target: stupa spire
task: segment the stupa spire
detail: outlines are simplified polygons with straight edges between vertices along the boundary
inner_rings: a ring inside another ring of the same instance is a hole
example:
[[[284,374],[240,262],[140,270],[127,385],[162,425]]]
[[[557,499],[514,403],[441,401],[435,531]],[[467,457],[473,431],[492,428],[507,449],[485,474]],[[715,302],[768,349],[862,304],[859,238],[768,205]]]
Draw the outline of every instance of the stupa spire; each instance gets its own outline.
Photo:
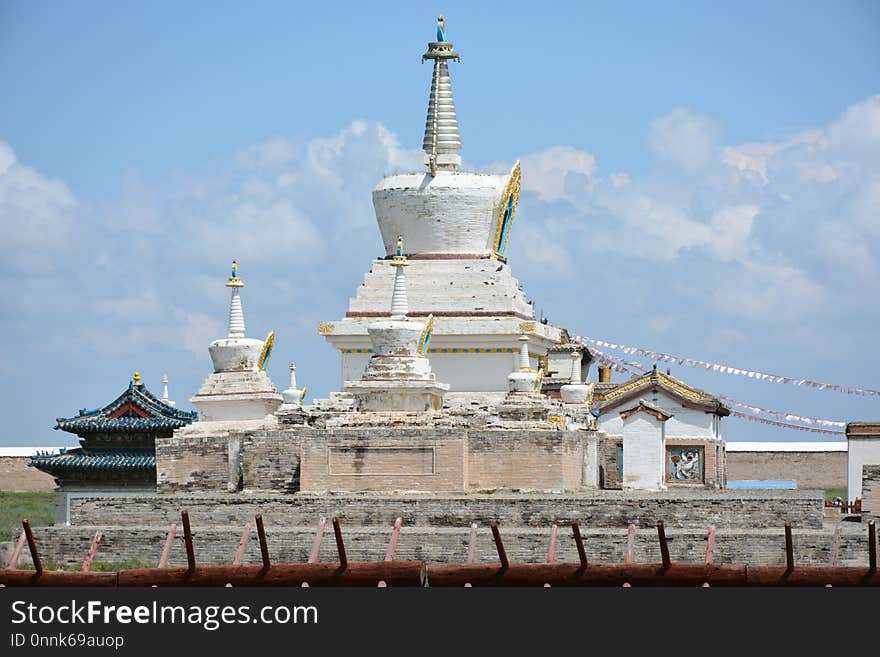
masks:
[[[392,266],[396,268],[392,294],[391,307],[390,312],[391,316],[391,320],[404,320],[408,312],[408,302],[404,269],[408,264],[406,257],[403,251],[403,241],[402,236],[398,236],[396,255],[392,256]]]
[[[442,15],[438,18],[437,41],[429,42],[427,51],[422,57],[422,61],[429,60],[434,61],[432,80],[423,144],[426,162],[433,176],[438,169],[457,170],[461,163],[460,151],[461,142],[448,68],[448,60],[453,59],[459,61],[459,55],[454,51],[453,44],[446,40],[445,22]]]
[[[175,404],[175,402],[169,399],[169,379],[167,373],[163,375],[162,381],[163,385],[163,391],[161,401],[165,404],[173,407]]]
[[[570,355],[572,365],[571,369],[570,384],[581,384],[582,373],[581,364],[581,355],[577,350],[573,350]]]
[[[231,294],[228,333],[228,338],[245,338],[245,325],[243,311],[240,296],[240,290],[244,285],[242,279],[238,276],[237,265],[237,261],[233,259],[231,275],[227,282],[226,287],[231,288]]]
[[[522,334],[519,339],[521,341],[520,354],[520,361],[519,365],[520,371],[531,372],[536,371],[531,367],[530,360],[530,356],[528,346],[528,341],[529,339],[527,335]]]

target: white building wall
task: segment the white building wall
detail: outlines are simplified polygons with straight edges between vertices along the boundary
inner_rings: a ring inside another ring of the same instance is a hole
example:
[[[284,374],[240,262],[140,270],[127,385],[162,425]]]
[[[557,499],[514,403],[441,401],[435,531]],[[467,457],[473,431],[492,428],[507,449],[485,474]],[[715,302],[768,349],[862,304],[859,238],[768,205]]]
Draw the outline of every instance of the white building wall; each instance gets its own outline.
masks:
[[[862,465],[880,465],[880,437],[873,438],[850,436],[848,440],[847,493],[849,500],[854,500],[862,497]]]
[[[623,449],[623,488],[633,490],[665,490],[665,445],[664,422],[645,412],[637,412],[629,415],[622,423]]]
[[[661,391],[656,393],[648,392],[642,397],[648,402],[674,415],[666,423],[666,435],[680,437],[716,437],[720,432],[720,428],[716,430],[715,415],[701,410],[684,407],[675,399]],[[605,414],[601,415],[598,421],[598,429],[609,435],[622,435],[623,423],[617,409],[611,409]]]

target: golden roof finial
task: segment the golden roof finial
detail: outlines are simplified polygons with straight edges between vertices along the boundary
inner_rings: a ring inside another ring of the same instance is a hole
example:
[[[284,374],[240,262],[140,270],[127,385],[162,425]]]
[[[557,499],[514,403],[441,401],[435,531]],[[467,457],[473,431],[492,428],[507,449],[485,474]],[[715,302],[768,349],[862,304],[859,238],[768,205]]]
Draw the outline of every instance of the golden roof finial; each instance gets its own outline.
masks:
[[[244,285],[242,279],[238,275],[238,271],[237,262],[234,258],[232,262],[231,275],[226,285],[228,287],[243,287]]]
[[[392,258],[393,266],[406,266],[408,263],[404,252],[403,235],[398,235],[396,246],[395,254]]]
[[[140,386],[142,385],[141,376],[139,372],[135,371],[133,377],[135,387],[136,386]]]

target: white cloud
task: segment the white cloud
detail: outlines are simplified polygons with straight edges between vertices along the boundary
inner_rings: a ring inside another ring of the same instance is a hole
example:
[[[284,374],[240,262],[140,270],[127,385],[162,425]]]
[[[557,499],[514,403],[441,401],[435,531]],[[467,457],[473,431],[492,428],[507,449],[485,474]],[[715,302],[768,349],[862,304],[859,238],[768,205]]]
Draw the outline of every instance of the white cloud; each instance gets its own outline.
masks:
[[[4,247],[1,268],[8,268],[17,273],[46,273],[55,270],[56,261],[69,239],[77,204],[76,200],[64,182],[52,179],[34,169],[19,162],[11,146],[4,141],[0,141],[0,220],[2,224]]]
[[[208,359],[208,347],[212,341],[225,337],[227,333],[224,329],[223,322],[216,318],[203,313],[179,311],[175,314],[183,327],[178,336],[181,341],[179,345],[198,359]]]
[[[714,213],[709,224],[710,232],[705,245],[708,250],[713,253],[722,261],[743,260],[749,256],[749,240],[754,221],[759,212],[759,207],[752,205],[742,205],[723,208]]]
[[[529,224],[523,236],[531,245],[526,256],[531,267],[562,271],[598,252],[615,254],[616,259],[664,268],[649,275],[690,282],[681,288],[712,312],[721,309],[746,321],[796,321],[816,313],[817,305],[833,301],[839,306],[863,307],[864,299],[880,295],[880,139],[880,99],[877,95],[851,107],[829,126],[803,131],[779,141],[728,145],[720,144],[721,127],[712,119],[681,108],[652,122],[648,145],[657,158],[657,168],[646,175],[633,177],[625,173],[598,175],[593,154],[557,147],[524,156],[523,188],[537,194],[523,205]],[[576,194],[565,185],[571,175],[585,176]],[[552,240],[543,257],[534,254],[547,236]],[[538,182],[530,182],[525,162],[531,162]]]
[[[687,172],[694,172],[711,163],[715,158],[721,131],[719,124],[709,117],[694,112],[686,108],[676,108],[667,115],[657,118],[652,122],[648,138],[648,143],[652,152],[661,162],[670,164]]]
[[[712,303],[718,311],[731,315],[745,317],[769,323],[789,322],[815,315],[825,315],[824,308],[830,297],[823,286],[812,280],[804,271],[782,262],[747,261],[721,278],[716,293],[712,298]]]

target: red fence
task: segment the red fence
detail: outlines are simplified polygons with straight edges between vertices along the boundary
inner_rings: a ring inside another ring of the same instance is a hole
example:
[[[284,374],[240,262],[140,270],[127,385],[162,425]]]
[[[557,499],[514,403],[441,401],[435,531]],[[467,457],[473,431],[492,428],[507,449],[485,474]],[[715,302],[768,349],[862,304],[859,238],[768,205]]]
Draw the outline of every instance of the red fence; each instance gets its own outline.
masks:
[[[862,513],[862,500],[858,497],[855,501],[845,502],[841,500],[825,500],[824,504],[825,508],[839,508],[841,513],[853,513],[858,514]]]
[[[6,569],[0,570],[0,585],[5,586],[394,586],[615,586],[880,586],[877,564],[876,530],[874,520],[868,523],[868,567],[838,566],[839,528],[835,533],[831,566],[799,566],[795,565],[791,523],[785,523],[786,566],[754,566],[746,564],[714,564],[715,527],[708,528],[706,557],[703,563],[683,563],[671,561],[663,520],[656,524],[661,563],[632,563],[635,527],[630,524],[627,540],[627,560],[621,564],[591,564],[578,521],[571,520],[571,528],[578,554],[577,563],[557,563],[555,559],[557,525],[551,527],[547,563],[510,563],[498,524],[490,523],[498,559],[498,563],[475,563],[476,525],[471,526],[467,563],[427,564],[423,561],[393,561],[403,520],[396,520],[384,561],[349,562],[338,518],[332,520],[338,557],[338,562],[317,562],[325,521],[321,517],[308,563],[271,563],[262,515],[255,516],[262,564],[246,565],[240,563],[251,531],[247,525],[231,565],[197,565],[188,512],[183,510],[181,515],[188,566],[169,569],[167,562],[178,525],[172,524],[158,567],[101,573],[88,571],[103,533],[98,532],[93,539],[80,572],[45,571],[29,522],[23,519],[23,530]],[[26,542],[29,549],[35,570],[20,570],[15,567]]]

